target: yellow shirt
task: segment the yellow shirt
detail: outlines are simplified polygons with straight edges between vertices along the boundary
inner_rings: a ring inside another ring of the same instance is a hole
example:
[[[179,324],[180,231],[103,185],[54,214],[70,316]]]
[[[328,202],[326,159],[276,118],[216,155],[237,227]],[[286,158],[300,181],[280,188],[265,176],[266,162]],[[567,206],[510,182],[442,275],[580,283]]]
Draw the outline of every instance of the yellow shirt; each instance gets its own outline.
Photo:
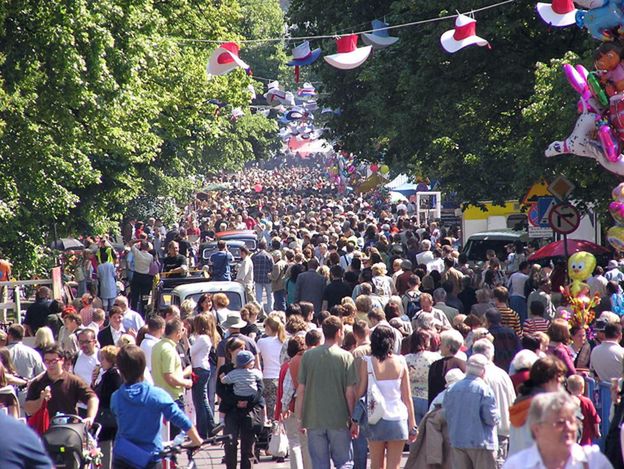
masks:
[[[183,372],[180,358],[177,352],[175,342],[170,339],[163,337],[160,341],[156,343],[152,349],[151,363],[152,367],[151,372],[155,385],[163,389],[175,400],[179,398],[183,395],[184,391],[183,387],[175,387],[171,386],[166,382],[164,377],[165,373],[170,373],[179,379],[183,379]]]

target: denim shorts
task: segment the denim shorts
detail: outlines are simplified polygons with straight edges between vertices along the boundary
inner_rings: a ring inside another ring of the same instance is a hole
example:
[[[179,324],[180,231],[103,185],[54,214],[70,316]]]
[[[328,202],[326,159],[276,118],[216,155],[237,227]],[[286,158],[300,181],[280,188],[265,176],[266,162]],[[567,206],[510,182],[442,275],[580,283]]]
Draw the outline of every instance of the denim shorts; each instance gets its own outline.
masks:
[[[374,425],[368,424],[368,440],[373,441],[385,441],[408,440],[408,430],[407,419],[404,419],[396,421],[387,420],[382,418]]]

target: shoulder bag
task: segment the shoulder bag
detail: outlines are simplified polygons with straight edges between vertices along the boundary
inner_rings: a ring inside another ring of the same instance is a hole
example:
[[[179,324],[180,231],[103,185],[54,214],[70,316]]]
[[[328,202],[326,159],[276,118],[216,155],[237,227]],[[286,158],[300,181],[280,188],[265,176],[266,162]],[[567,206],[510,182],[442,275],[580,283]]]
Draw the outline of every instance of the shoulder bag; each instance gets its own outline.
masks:
[[[366,404],[368,421],[369,425],[374,425],[385,416],[385,400],[378,386],[373,367],[372,361],[372,357],[369,356],[364,358],[367,364],[367,375],[368,373],[367,387]]]

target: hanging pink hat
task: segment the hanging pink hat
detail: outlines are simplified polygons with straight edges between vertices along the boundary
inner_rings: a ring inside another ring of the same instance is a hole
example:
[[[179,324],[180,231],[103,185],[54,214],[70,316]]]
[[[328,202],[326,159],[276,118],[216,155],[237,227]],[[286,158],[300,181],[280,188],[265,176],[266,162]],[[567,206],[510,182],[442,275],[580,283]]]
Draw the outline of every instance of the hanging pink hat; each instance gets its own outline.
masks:
[[[246,63],[239,58],[239,46],[234,42],[228,42],[220,45],[211,55],[207,66],[207,72],[209,76],[224,75],[232,71],[237,68],[242,68],[246,70],[250,68]]]
[[[372,49],[372,46],[367,46],[357,49],[358,35],[354,34],[339,37],[336,41],[337,49],[337,53],[329,56],[324,56],[324,60],[334,67],[343,70],[353,69],[361,65],[368,57]]]
[[[476,35],[476,20],[460,13],[455,20],[455,29],[447,31],[442,35],[440,40],[443,48],[449,53],[453,53],[467,46],[473,45],[477,45],[481,47],[490,45],[488,41]]]
[[[540,17],[548,24],[557,27],[563,27],[575,24],[576,20],[576,10],[573,4],[573,0],[552,0],[552,4],[546,3],[537,3],[537,11]]]

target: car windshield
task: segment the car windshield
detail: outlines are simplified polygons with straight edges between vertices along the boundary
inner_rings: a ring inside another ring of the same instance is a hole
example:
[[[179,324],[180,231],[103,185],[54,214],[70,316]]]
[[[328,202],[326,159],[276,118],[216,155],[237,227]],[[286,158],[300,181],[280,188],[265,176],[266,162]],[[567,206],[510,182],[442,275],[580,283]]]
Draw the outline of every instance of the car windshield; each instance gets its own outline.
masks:
[[[223,291],[219,292],[215,291],[216,292],[209,292],[213,294],[213,295],[217,293],[224,293],[228,298],[230,302],[228,309],[235,311],[240,311],[243,305],[242,303],[242,299],[238,293],[234,291]],[[197,292],[187,296],[186,299],[193,299],[197,303],[199,299],[205,292]]]
[[[507,258],[506,250],[505,246],[509,244],[512,241],[497,239],[469,239],[466,244],[463,252],[467,257],[469,261],[477,262],[486,261],[486,250],[494,250],[498,259],[503,260]]]

